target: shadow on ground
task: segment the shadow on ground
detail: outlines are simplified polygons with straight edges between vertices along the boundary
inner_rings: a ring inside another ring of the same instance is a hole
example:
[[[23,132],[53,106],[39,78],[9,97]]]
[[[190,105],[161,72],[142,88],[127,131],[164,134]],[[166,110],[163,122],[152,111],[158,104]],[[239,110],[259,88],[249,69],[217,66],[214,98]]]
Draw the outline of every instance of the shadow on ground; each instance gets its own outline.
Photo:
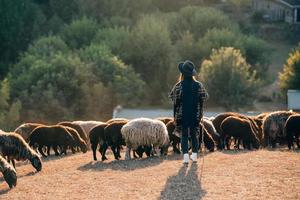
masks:
[[[76,169],[83,171],[93,170],[98,171],[102,171],[108,169],[123,171],[127,171],[136,169],[149,167],[158,165],[164,161],[164,158],[152,157],[150,158],[137,159],[127,160],[114,160],[109,162],[105,161],[106,162],[96,161],[92,161],[86,164],[81,166]]]
[[[0,190],[0,195],[6,194],[7,193],[11,190],[7,184],[7,188]]]
[[[193,163],[189,169],[188,166],[183,165],[175,176],[169,177],[166,183],[165,187],[161,193],[160,199],[164,200],[175,199],[201,199],[205,196],[206,192],[202,189],[200,180],[198,174],[198,165]]]

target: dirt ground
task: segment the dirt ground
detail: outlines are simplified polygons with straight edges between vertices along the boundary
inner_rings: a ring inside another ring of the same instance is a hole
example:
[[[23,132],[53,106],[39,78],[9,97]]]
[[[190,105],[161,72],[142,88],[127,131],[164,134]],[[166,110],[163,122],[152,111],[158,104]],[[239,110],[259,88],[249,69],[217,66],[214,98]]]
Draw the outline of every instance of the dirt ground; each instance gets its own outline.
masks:
[[[51,157],[44,160],[42,172],[36,173],[31,164],[21,164],[17,165],[18,182],[17,187],[10,190],[0,174],[0,199],[6,200],[19,199],[25,200],[40,199],[127,199],[209,199],[213,200],[228,199],[270,199],[274,200],[295,199],[300,199],[300,152],[283,150],[260,150],[258,151],[229,151],[210,153],[199,157],[197,164],[190,164],[186,167],[181,164],[181,155],[170,155],[164,158],[151,158],[127,161],[123,160],[115,161],[110,153],[108,162],[92,161],[92,153],[70,155],[65,157]]]

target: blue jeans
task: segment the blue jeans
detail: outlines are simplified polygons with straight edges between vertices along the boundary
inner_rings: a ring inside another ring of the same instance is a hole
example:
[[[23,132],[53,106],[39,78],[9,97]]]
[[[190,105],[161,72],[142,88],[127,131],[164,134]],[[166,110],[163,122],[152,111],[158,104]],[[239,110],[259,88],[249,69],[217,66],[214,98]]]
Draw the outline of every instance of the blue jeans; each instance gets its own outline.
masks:
[[[190,134],[192,145],[192,151],[193,153],[197,153],[198,152],[199,144],[198,137],[196,135],[196,130],[195,128],[183,127],[182,130],[181,144],[181,148],[183,153],[184,154],[188,153],[188,146],[189,136]]]

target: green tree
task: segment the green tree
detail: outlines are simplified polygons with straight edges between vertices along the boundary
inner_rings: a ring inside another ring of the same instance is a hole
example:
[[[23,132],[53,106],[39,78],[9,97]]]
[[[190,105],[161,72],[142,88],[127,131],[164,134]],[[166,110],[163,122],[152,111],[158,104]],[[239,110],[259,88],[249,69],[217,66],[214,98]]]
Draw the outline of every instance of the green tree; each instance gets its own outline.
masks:
[[[1,129],[3,129],[7,131],[12,131],[20,121],[20,115],[21,105],[20,101],[16,101],[12,103],[10,103],[9,84],[7,79],[4,79],[0,84],[0,125]]]
[[[155,15],[147,15],[143,16],[133,28],[129,40],[127,54],[125,62],[132,64],[132,65],[136,72],[141,74],[142,79],[146,82],[147,86],[147,98],[150,104],[161,104],[161,102],[166,96],[167,84],[163,84],[167,79],[167,72],[170,66],[172,58],[172,46],[170,38],[170,33],[166,22]]]
[[[250,66],[242,56],[240,51],[231,47],[223,47],[218,50],[213,50],[210,59],[203,61],[201,68],[200,75],[201,79],[207,88],[210,95],[211,100],[216,103],[220,104],[228,109],[234,109],[236,110],[246,105],[252,104],[254,100],[254,96],[257,86],[257,82],[255,78],[255,73],[249,72]]]
[[[36,37],[40,35],[40,27],[46,20],[43,14],[37,5],[30,0],[25,1],[23,0],[17,0],[13,1],[7,0],[1,0],[0,3],[0,67],[0,79],[3,79],[9,70],[9,67],[16,61],[18,57],[20,52],[25,50],[30,42]]]
[[[61,36],[67,44],[70,47],[74,49],[79,49],[86,46],[90,45],[91,41],[92,41],[96,34],[98,29],[98,24],[93,20],[86,17],[84,17],[81,19],[72,21],[71,24],[65,26],[63,30],[62,31]]]
[[[240,50],[243,56],[246,60],[251,66],[250,70],[254,71],[255,70],[258,77],[260,78],[265,77],[267,72],[270,61],[270,57],[271,49],[265,41],[257,38],[253,36],[246,36],[238,31],[233,31],[226,29],[214,29],[216,28],[206,31],[205,36],[198,41],[197,44],[199,51],[199,57],[200,61],[205,58],[207,58],[211,52],[211,49],[217,49],[221,47],[233,47]]]
[[[93,41],[93,44],[103,44],[110,48],[113,54],[119,56],[122,60],[126,59],[127,52],[129,40],[130,32],[128,28],[122,27],[116,27],[112,28],[103,28],[98,31]]]
[[[198,45],[193,36],[188,30],[186,33],[185,31],[180,39],[176,41],[175,47],[178,54],[179,60],[190,60],[196,64],[196,66],[200,65],[201,63],[201,58],[203,57],[201,53],[201,50],[204,49],[208,51],[209,50],[203,47],[202,49],[202,44],[200,45]]]
[[[290,54],[284,66],[282,72],[279,73],[279,86],[283,94],[286,94],[287,90],[290,89],[295,89],[300,90],[300,42],[298,46],[298,47],[293,50]]]
[[[109,88],[111,92],[110,97],[111,97],[110,101],[114,106],[119,104],[128,105],[135,105],[142,102],[143,88],[145,84],[135,72],[131,66],[126,66],[123,62],[113,55],[107,47],[103,45],[92,45],[87,47],[81,51],[80,55],[82,59],[85,63],[89,63],[91,69],[91,73],[95,76],[95,79],[101,81],[105,87]]]
[[[204,37],[199,39],[196,45],[198,47],[199,51],[199,55],[198,57],[199,61],[203,61],[206,57],[207,59],[211,53],[212,48],[213,49],[218,49],[222,47],[233,47],[238,49],[242,49],[242,45],[240,40],[241,34],[239,31],[234,32],[230,30],[226,29],[218,29],[215,28],[208,30],[204,36]]]
[[[216,28],[220,29],[227,28],[231,30],[237,30],[238,28],[237,24],[233,23],[229,18],[229,17],[219,10],[215,9],[216,8],[204,7],[189,6],[181,9],[173,21],[170,22],[171,31],[173,40],[178,40],[184,32],[189,31],[193,35],[196,40],[204,36],[205,33],[210,29]]]

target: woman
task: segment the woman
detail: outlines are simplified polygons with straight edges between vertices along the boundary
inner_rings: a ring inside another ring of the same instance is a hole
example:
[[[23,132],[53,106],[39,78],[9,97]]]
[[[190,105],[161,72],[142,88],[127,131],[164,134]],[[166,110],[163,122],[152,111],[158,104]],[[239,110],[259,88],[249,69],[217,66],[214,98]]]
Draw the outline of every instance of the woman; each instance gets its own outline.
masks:
[[[183,154],[183,163],[186,164],[189,162],[188,145],[188,138],[191,137],[192,145],[192,152],[191,159],[193,162],[197,162],[197,153],[199,145],[198,138],[200,133],[200,129],[199,124],[203,115],[203,102],[208,98],[208,94],[200,81],[196,81],[195,77],[197,74],[194,64],[188,60],[187,61],[179,63],[178,67],[180,72],[181,72],[179,80],[175,85],[170,93],[170,97],[173,101],[173,105],[174,117],[176,126],[175,133],[179,133],[181,137],[181,147]]]

